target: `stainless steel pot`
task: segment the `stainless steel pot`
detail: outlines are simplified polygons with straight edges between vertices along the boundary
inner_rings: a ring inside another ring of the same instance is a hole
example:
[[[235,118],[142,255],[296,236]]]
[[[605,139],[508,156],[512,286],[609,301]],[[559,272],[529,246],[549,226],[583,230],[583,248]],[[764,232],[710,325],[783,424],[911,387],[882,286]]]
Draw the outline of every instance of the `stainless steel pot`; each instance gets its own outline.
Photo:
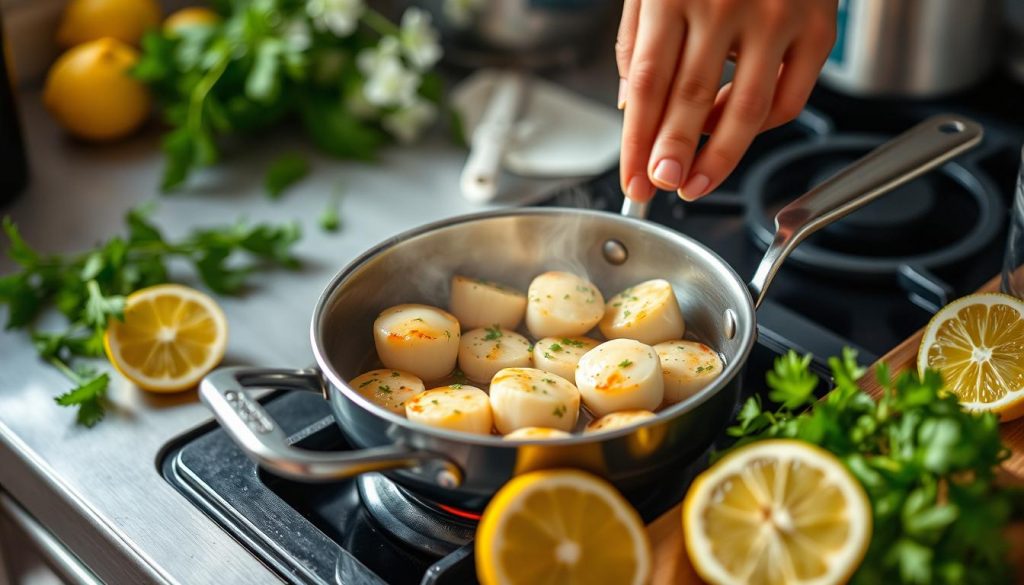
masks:
[[[1001,0],[840,0],[837,19],[837,39],[821,74],[823,83],[844,93],[857,96],[895,96],[929,97],[965,89],[984,77],[994,62],[999,39]]]
[[[570,466],[592,470],[626,490],[654,483],[662,474],[698,457],[727,423],[736,402],[742,369],[756,338],[755,310],[782,261],[795,246],[814,231],[981,142],[982,128],[968,119],[948,115],[932,118],[884,145],[781,210],[776,218],[777,234],[749,286],[715,253],[683,234],[638,219],[597,212],[563,209],[519,209],[464,216],[428,225],[385,241],[349,264],[326,287],[314,310],[310,338],[318,367],[309,370],[230,368],[215,371],[202,382],[200,394],[223,426],[247,454],[271,472],[300,480],[334,480],[372,471],[386,471],[402,485],[433,500],[471,510],[481,510],[493,493],[514,475],[533,469]],[[725,367],[718,379],[691,398],[666,408],[645,424],[611,432],[555,440],[518,442],[421,426],[369,403],[345,383],[361,372],[373,350],[372,321],[383,308],[403,302],[421,302],[445,306],[450,275],[460,273],[501,280],[525,289],[533,275],[553,268],[583,272],[606,293],[652,278],[664,278],[673,283],[691,334],[715,347],[724,357]],[[329,402],[339,426],[356,450],[332,453],[306,451],[290,446],[284,433],[245,389],[276,388],[321,392]]]

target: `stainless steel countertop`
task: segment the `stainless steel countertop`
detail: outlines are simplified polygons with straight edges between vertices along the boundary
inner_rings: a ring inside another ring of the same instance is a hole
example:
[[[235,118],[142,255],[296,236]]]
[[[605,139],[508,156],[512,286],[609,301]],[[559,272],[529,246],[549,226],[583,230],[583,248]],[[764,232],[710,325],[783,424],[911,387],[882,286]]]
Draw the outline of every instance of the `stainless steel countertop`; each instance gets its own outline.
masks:
[[[217,168],[203,171],[182,194],[160,197],[156,186],[162,168],[158,128],[116,145],[88,146],[67,138],[44,113],[37,92],[24,92],[20,99],[33,173],[30,189],[0,214],[11,214],[29,242],[47,252],[73,252],[122,231],[122,213],[143,201],[159,200],[155,220],[170,236],[181,234],[195,226],[232,222],[242,214],[255,221],[300,219],[305,233],[296,250],[307,266],[299,272],[279,271],[255,276],[253,290],[241,298],[220,298],[231,327],[226,363],[298,367],[312,362],[307,330],[312,307],[321,289],[341,266],[377,241],[425,222],[480,209],[458,195],[458,178],[465,154],[440,135],[414,147],[387,149],[376,164],[344,162],[313,154],[313,173],[277,202],[268,200],[262,193],[262,170],[276,155],[290,150],[310,152],[300,138],[286,133],[254,142],[229,154]],[[92,430],[74,426],[74,411],[56,406],[52,398],[69,387],[66,379],[38,359],[26,333],[0,332],[0,484],[103,580],[110,583],[264,583],[279,579],[162,479],[156,467],[161,450],[169,441],[212,418],[193,392],[169,396],[144,394],[115,374],[109,392],[112,407],[106,419]],[[610,60],[560,80],[612,104],[617,80]],[[342,229],[333,235],[322,232],[315,222],[335,187],[341,190]],[[554,184],[519,179],[514,187],[517,199],[498,202],[503,206],[538,198]],[[7,258],[0,259],[0,275],[11,272],[13,264]]]

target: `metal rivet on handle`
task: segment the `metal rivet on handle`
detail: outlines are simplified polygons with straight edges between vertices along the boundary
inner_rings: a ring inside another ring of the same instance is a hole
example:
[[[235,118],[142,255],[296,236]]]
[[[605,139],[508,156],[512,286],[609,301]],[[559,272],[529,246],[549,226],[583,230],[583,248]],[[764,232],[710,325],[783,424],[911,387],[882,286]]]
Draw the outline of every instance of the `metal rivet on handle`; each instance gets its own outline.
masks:
[[[436,481],[439,486],[447,488],[454,488],[459,486],[459,478],[451,470],[443,469],[436,474]]]
[[[625,246],[620,240],[610,239],[603,243],[602,250],[605,260],[611,264],[616,265],[620,265],[624,263],[628,260],[628,251]]]
[[[732,309],[727,309],[724,314],[723,330],[726,338],[729,339],[734,339],[737,329],[736,316]]]
[[[958,121],[948,121],[939,125],[938,128],[939,131],[944,134],[954,134],[965,131],[965,125]]]

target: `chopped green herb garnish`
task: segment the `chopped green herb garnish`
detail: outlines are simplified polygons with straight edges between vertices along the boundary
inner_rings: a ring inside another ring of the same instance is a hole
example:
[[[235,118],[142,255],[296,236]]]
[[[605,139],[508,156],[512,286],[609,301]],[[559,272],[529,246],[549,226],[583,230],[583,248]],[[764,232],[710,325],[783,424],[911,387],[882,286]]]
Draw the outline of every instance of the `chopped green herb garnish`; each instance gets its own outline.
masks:
[[[562,344],[565,345],[578,348],[582,348],[585,347],[585,343],[580,341],[567,338],[563,338],[561,341]]]
[[[485,328],[486,334],[483,340],[495,340],[501,338],[503,335],[499,327],[496,323],[494,326]]]
[[[449,387],[453,389],[459,389],[463,388],[463,384],[461,383],[454,383],[449,385]]]
[[[413,321],[422,322],[424,322],[424,319],[420,318],[415,318],[411,320]]]
[[[401,374],[397,371],[392,371],[391,373],[391,377],[399,377],[400,375]]]
[[[562,346],[557,343],[554,343],[550,345],[549,349],[554,352],[560,352],[563,350]]]
[[[555,384],[555,382],[553,379],[549,378],[543,378],[542,381],[549,384]]]
[[[378,381],[376,378],[372,378],[374,379],[367,380],[360,384],[358,388],[362,388]]]
[[[553,356],[549,353],[544,351],[543,356],[548,359],[553,359]]]
[[[554,408],[552,415],[562,418],[565,414],[567,409],[565,405],[559,405]]]
[[[452,336],[451,335],[450,331],[446,329],[445,331],[444,329],[444,333],[447,339],[450,340]]]
[[[527,349],[529,350],[527,351],[533,353],[534,347],[535,347],[533,343],[530,343]]]
[[[390,394],[391,390],[389,385],[379,385],[378,388],[379,391],[386,394]]]
[[[622,360],[618,365],[619,368],[626,368],[634,364],[633,363],[632,361],[627,359]]]
[[[620,302],[616,302],[611,304],[613,305],[611,306],[615,307],[619,307],[623,304]]]
[[[623,316],[627,318],[631,315],[631,311],[627,310],[623,312]]]
[[[569,300],[571,298],[570,294],[565,294],[563,297],[564,300]]]
[[[436,405],[440,405],[439,404],[438,400],[434,399],[430,401],[432,402],[432,404]]]

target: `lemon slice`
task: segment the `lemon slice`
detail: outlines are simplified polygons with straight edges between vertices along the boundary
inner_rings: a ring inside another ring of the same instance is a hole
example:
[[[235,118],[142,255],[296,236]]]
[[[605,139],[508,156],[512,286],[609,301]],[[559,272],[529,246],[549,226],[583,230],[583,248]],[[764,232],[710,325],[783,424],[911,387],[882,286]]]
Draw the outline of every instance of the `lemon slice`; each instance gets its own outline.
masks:
[[[223,312],[213,299],[201,292],[181,285],[165,284],[139,290],[127,297],[123,322],[112,320],[103,339],[107,357],[119,372],[143,389],[156,392],[175,392],[192,388],[221,361],[225,353],[227,338],[227,323]]]
[[[698,476],[688,492],[683,505],[683,525],[686,547],[693,566],[706,581],[720,585],[744,583],[770,585],[820,585],[846,582],[858,566],[866,551],[872,530],[871,509],[866,495],[858,482],[835,456],[815,446],[796,440],[764,440],[738,449]]]
[[[1002,420],[1011,420],[1024,415],[1024,302],[1011,296],[998,293],[980,293],[966,296],[951,303],[938,312],[927,325],[918,353],[918,369],[921,374],[928,367],[939,370],[944,378],[947,390],[955,394],[966,408],[974,410],[988,410],[999,414]]]
[[[483,585],[640,585],[648,580],[651,568],[651,554],[643,524],[637,513],[613,487],[595,476],[576,470],[546,470],[521,475],[507,483],[496,495],[483,514],[477,531],[475,548],[478,577]]]

